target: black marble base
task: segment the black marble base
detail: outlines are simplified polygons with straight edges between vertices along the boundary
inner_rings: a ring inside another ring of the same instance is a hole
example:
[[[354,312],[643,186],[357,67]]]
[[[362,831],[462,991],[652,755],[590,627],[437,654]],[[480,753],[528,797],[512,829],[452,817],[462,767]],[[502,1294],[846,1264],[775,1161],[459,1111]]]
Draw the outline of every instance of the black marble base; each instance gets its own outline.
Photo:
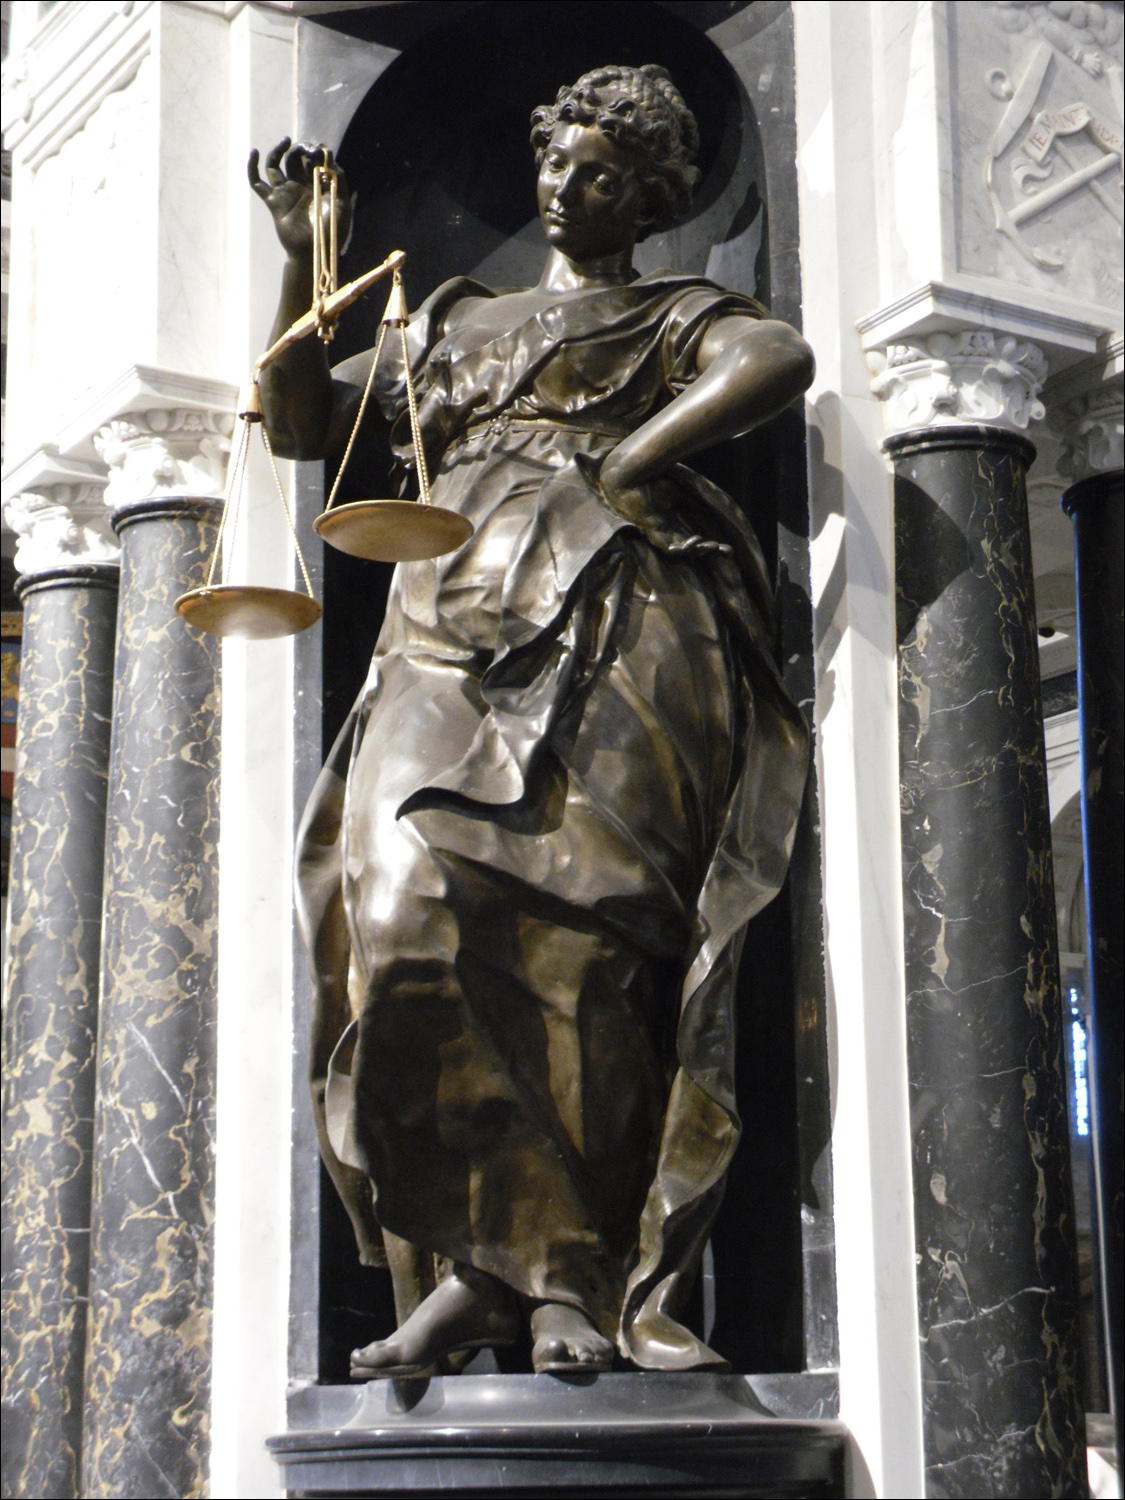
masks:
[[[530,1496],[843,1496],[846,1428],[826,1415],[837,1408],[835,1374],[771,1377],[687,1373],[683,1374],[613,1374],[569,1380],[547,1376],[469,1375],[425,1381],[373,1382],[361,1387],[315,1386],[292,1393],[289,1432],[268,1440],[291,1496],[422,1496],[458,1493]]]

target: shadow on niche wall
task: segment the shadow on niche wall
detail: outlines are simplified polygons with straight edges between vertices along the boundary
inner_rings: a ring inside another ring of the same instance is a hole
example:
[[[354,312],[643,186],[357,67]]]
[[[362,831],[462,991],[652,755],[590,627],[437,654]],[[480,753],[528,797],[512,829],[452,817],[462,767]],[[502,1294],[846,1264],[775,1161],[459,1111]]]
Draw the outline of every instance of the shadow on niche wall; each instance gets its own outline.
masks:
[[[331,16],[332,29],[403,50],[360,104],[337,153],[358,200],[353,235],[341,268],[341,280],[360,274],[396,247],[407,251],[407,294],[414,307],[445,279],[466,273],[498,289],[536,283],[547,253],[535,213],[535,167],[528,140],[530,111],[590,68],[608,62],[666,65],[700,122],[702,179],[689,222],[638,247],[638,270],[662,267],[701,274],[769,301],[769,247],[762,149],[752,103],[730,64],[702,29],[747,8],[738,4],[667,6],[637,0],[557,3],[372,7]],[[739,1099],[745,1130],[713,1237],[716,1320],[712,1343],[742,1372],[798,1370],[803,1367],[801,1206],[802,1186],[798,1144],[792,901],[789,887],[750,928],[740,979]],[[388,1275],[359,1267],[348,1222],[325,1176],[322,1194],[320,1379],[345,1381],[349,1349],[389,1332],[395,1324]],[[329,748],[363,680],[383,615],[391,569],[325,550],[324,745]],[[706,455],[696,466],[734,495],[755,521],[772,571],[777,569],[777,496],[803,467],[803,423],[789,414],[768,431]],[[383,300],[376,294],[359,304],[363,314],[343,323],[332,350],[334,362],[373,345]],[[352,465],[340,500],[362,498],[352,476],[363,473],[369,497],[375,475],[362,460]],[[803,512],[803,477],[789,507]],[[694,1322],[704,1316],[699,1295]]]

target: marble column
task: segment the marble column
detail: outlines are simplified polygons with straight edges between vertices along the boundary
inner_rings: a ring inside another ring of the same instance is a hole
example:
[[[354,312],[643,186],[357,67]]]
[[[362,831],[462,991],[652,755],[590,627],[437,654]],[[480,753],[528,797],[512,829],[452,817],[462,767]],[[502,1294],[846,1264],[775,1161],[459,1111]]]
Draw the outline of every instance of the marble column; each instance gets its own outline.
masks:
[[[929,423],[886,440],[894,466],[904,933],[917,1266],[927,1493],[934,1496],[1074,1496],[1086,1494],[1084,1425],[1077,1382],[1076,1262],[1046,773],[1025,478],[1034,450],[1019,430],[1043,411],[1036,398],[1045,363],[1035,347],[976,330],[890,353],[889,372],[912,366],[903,403]],[[994,422],[975,424],[965,418],[984,411]]]
[[[107,819],[103,953],[82,1494],[90,1496],[195,1496],[205,1493],[208,1456],[214,1161],[216,874],[218,799],[218,649],[216,641],[186,628],[172,609],[177,594],[202,582],[221,507],[216,500],[160,495],[118,506],[112,521],[122,540],[122,570]]]
[[[3,1152],[2,1493],[12,1497],[73,1497],[79,1493],[92,1147],[104,832],[118,576],[116,539],[109,533],[99,487],[58,486],[15,496],[4,509],[17,536],[18,591],[25,609],[10,874],[9,952],[4,1013]]]
[[[1099,388],[1072,401],[1066,430],[1067,466],[1077,480],[1063,495],[1063,506],[1074,521],[1079,645],[1079,713],[1082,767],[1082,810],[1091,1024],[1091,1072],[1094,1088],[1094,1149],[1101,1282],[1112,1407],[1117,1416],[1118,1473],[1122,1465],[1121,1423],[1125,1342],[1123,1306],[1125,1212],[1123,1173],[1125,1081],[1123,1074],[1125,991],[1122,910],[1125,905],[1122,829],[1125,824],[1123,704],[1123,602],[1123,559],[1125,555],[1123,475],[1123,393],[1119,378],[1116,384]]]

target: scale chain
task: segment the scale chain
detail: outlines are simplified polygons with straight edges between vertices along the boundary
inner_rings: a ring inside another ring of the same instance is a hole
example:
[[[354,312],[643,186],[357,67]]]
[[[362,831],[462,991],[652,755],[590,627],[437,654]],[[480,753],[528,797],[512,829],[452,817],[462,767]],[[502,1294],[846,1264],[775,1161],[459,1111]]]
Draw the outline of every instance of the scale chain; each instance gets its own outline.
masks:
[[[356,418],[337,472],[325,509],[330,510],[334,503],[342,481],[343,475],[359,432],[373,385],[375,375],[386,332],[387,323],[380,323],[379,332],[371,365],[362,395]]]
[[[223,536],[222,579],[224,586],[229,585],[239,518],[247,482],[251,439],[249,422],[245,422],[246,439],[242,456],[242,464],[232,491],[230,509]]]
[[[249,442],[249,423],[243,420],[237,447],[232,455],[227,485],[227,491],[208,571],[206,588],[212,587],[217,563],[227,530],[232,501],[240,492],[244,479]],[[229,570],[229,561],[224,551],[224,576]],[[236,501],[235,508],[236,516],[238,507]],[[233,525],[230,531],[233,537]]]
[[[429,480],[421,436],[417,399],[412,376],[405,324],[400,324],[400,328],[406,376],[406,387],[411,429],[417,464],[421,504],[431,504]],[[399,280],[397,271],[394,279]]]
[[[310,598],[313,597],[313,589],[283,484],[277,466],[265,422],[261,423],[262,436],[283,509],[294,545],[298,561],[307,592]]]

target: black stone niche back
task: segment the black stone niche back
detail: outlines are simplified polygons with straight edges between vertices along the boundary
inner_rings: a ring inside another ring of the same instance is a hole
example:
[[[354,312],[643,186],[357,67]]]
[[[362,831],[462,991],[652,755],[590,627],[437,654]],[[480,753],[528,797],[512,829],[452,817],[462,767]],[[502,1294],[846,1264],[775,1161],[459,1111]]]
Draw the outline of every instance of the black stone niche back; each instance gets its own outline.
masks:
[[[800,327],[792,94],[792,25],[788,5],[661,5],[642,0],[495,2],[377,6],[317,17],[317,24],[401,51],[360,103],[336,154],[357,201],[352,238],[340,265],[341,284],[400,248],[407,252],[406,285],[411,307],[454,274],[476,275],[499,290],[537,282],[547,253],[536,218],[534,158],[528,141],[530,111],[599,63],[665,65],[699,121],[701,179],[690,220],[660,244],[639,246],[648,262],[665,251],[676,269],[702,274],[715,245],[732,247],[722,280],[764,300],[776,314]],[[740,1373],[788,1372],[834,1364],[835,1337],[818,832],[814,789],[811,784],[790,876],[780,896],[749,927],[739,979],[737,1091],[744,1132],[713,1234],[715,1320],[711,1343]],[[699,456],[692,464],[733,495],[753,520],[778,589],[780,653],[795,700],[812,702],[811,613],[808,602],[804,422],[791,410],[757,434]],[[360,1267],[349,1223],[326,1174],[321,1174],[319,1378],[328,1383],[348,1380],[348,1352],[395,1327],[389,1275]],[[323,549],[323,750],[327,754],[364,680],[385,609],[392,568]],[[782,105],[759,123],[746,87],[705,29],[752,10],[751,70],[756,80],[778,72]],[[377,290],[343,319],[330,352],[333,364],[374,344],[384,301]],[[358,449],[338,498],[345,501],[396,492],[390,474],[376,476]],[[503,1356],[504,1369],[529,1369],[526,1348]],[[687,1321],[703,1333],[702,1287]],[[767,212],[767,173],[782,201]]]

